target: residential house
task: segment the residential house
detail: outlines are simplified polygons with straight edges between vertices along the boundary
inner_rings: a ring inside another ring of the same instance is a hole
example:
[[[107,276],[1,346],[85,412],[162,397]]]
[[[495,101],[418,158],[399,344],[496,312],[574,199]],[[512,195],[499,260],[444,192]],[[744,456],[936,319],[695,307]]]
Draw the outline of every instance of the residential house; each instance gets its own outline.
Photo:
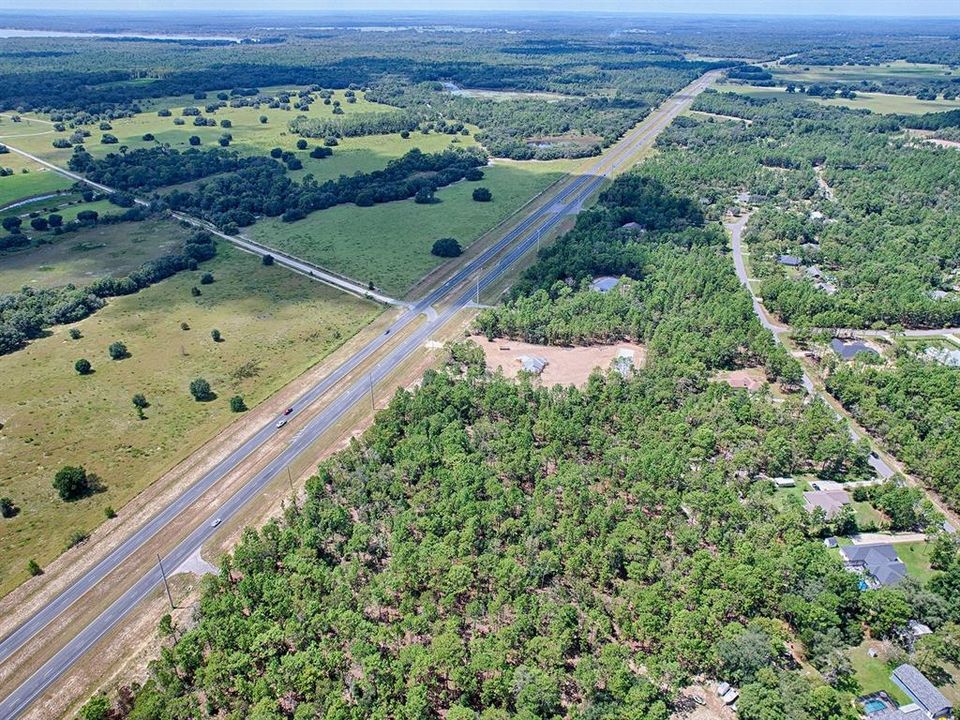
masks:
[[[915,667],[909,664],[903,664],[894,670],[892,677],[893,681],[898,685],[923,712],[928,719],[935,720],[952,717],[952,705],[940,691]]]
[[[619,279],[611,276],[602,276],[593,280],[590,286],[591,290],[605,294],[614,289],[619,283]]]
[[[787,254],[783,254],[778,257],[778,262],[782,265],[789,267],[799,267],[802,263],[802,258],[795,256]]]
[[[840,547],[840,552],[847,569],[864,574],[864,581],[868,587],[893,586],[907,575],[906,567],[897,555],[895,548],[890,544],[872,544],[870,545],[852,545]]]
[[[822,509],[828,519],[832,519],[845,505],[850,504],[851,499],[848,493],[842,490],[834,490],[826,491],[814,490],[803,493],[805,508],[811,513],[818,508]]]

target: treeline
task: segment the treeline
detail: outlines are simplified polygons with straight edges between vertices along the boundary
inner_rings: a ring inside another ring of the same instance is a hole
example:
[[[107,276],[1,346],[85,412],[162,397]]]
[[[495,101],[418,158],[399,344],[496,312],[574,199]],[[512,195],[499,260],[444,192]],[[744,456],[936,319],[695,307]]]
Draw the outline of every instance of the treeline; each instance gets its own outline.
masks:
[[[391,112],[382,112],[360,113],[340,118],[314,118],[299,116],[288,122],[291,132],[307,137],[315,138],[338,137],[355,137],[382,134],[389,134],[414,131],[427,116],[423,113],[412,111],[395,111]]]
[[[936,491],[955,509],[960,509],[960,369],[948,367],[915,355],[911,349],[900,348],[895,368],[857,365],[842,365],[832,371],[827,379],[827,388],[870,432],[883,438],[896,456],[915,474]]]
[[[901,118],[823,106],[801,98],[759,99],[707,91],[694,103],[695,110],[742,118],[750,123],[716,119],[680,118],[658,139],[659,154],[647,164],[647,172],[700,198],[707,216],[718,219],[744,192],[747,205],[759,207],[748,228],[752,271],[762,282],[760,290],[766,307],[792,324],[820,327],[851,327],[888,326],[936,327],[960,325],[960,304],[949,296],[960,262],[960,239],[952,230],[960,221],[960,182],[955,171],[955,158],[950,152],[906,138]],[[787,273],[777,260],[784,253],[802,258],[799,272]]]
[[[84,287],[78,288],[72,284],[61,287],[41,289],[25,287],[17,293],[0,294],[0,355],[11,353],[25,346],[28,341],[42,336],[48,328],[60,324],[76,322],[92,314],[105,305],[105,298],[131,294],[184,270],[197,268],[197,263],[213,258],[216,251],[215,243],[208,233],[198,231],[187,237],[179,252],[162,256],[146,262],[128,275],[120,277],[103,277]]]
[[[238,153],[220,148],[205,150],[193,148],[183,151],[161,147],[140,148],[124,153],[110,153],[102,158],[96,159],[82,147],[77,147],[68,163],[69,170],[83,174],[90,180],[124,191],[150,191],[166,186],[190,181],[221,173],[243,169],[262,163],[264,158],[239,157]]]
[[[488,159],[483,153],[453,148],[437,154],[426,154],[415,148],[400,158],[390,161],[384,170],[358,174],[320,183],[309,175],[298,183],[287,177],[281,164],[268,158],[252,158],[236,171],[218,176],[192,190],[173,190],[161,201],[171,209],[184,211],[204,218],[229,231],[251,225],[257,215],[279,217],[288,222],[298,221],[311,212],[346,203],[355,203],[362,206],[416,197],[419,202],[431,202],[435,190],[468,177],[478,180]]]

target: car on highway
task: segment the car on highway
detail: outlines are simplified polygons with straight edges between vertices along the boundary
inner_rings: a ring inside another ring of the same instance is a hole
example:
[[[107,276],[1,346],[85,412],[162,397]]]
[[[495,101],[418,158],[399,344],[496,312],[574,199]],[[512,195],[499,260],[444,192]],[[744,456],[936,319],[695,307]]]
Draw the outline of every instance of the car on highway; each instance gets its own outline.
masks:
[[[222,518],[218,517],[211,522],[210,527],[214,528],[220,525],[222,521]]]
[[[284,415],[289,415],[293,412],[293,408],[292,407],[288,407],[284,412]]]
[[[286,418],[281,418],[276,424],[276,428],[282,428],[287,422]]]

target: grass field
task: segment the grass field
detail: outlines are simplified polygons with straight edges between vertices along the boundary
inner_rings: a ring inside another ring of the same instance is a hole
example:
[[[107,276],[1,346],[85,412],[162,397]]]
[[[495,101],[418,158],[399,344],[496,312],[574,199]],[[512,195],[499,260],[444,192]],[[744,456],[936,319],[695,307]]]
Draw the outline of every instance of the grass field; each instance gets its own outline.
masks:
[[[769,68],[776,78],[785,81],[805,84],[834,82],[855,83],[863,81],[882,83],[886,79],[942,79],[952,75],[950,67],[945,65],[897,61],[875,65],[846,65],[828,66],[774,65]]]
[[[215,275],[216,283],[202,286],[202,297],[192,298],[190,288],[198,284],[199,272],[185,272],[133,295],[112,299],[107,307],[73,326],[62,326],[20,351],[0,357],[5,390],[0,395],[0,495],[11,496],[22,511],[15,518],[0,521],[0,595],[26,579],[26,561],[32,557],[43,565],[61,553],[72,530],[90,530],[103,521],[105,506],[118,508],[179,460],[238,417],[229,411],[228,398],[240,393],[251,408],[328,354],[380,312],[374,305],[344,295],[278,267],[264,267],[257,259],[220,243],[217,258],[200,266]],[[107,491],[73,503],[61,502],[50,484],[54,473],[63,464],[81,464],[104,479]],[[188,384],[199,375],[207,379],[218,396],[214,402],[198,403],[189,395]],[[109,360],[106,347],[115,340],[124,340],[132,356],[119,362]],[[144,422],[137,420],[130,397],[141,391],[150,402]],[[96,372],[88,376],[77,375],[72,365],[81,356],[90,360]],[[224,342],[214,343],[209,334],[214,327],[222,331]],[[67,330],[75,325],[84,337],[70,341]],[[64,275],[83,270],[63,268]]]
[[[150,220],[140,223],[124,223],[92,227],[78,232],[55,236],[45,233],[40,234],[54,241],[31,249],[24,249],[0,255],[0,292],[13,292],[25,286],[38,288],[60,286],[70,283],[83,286],[104,275],[122,276],[137,268],[146,261],[176,250],[189,232],[174,223],[158,220]],[[69,208],[95,207],[97,202]]]
[[[898,543],[894,545],[898,556],[905,565],[910,576],[925,583],[935,574],[930,565],[930,553],[933,545],[922,541],[913,543]]]
[[[842,106],[854,109],[863,109],[882,114],[920,114],[930,112],[940,112],[960,108],[960,101],[949,101],[941,99],[935,101],[923,100],[910,96],[876,93],[858,92],[856,98],[852,99],[835,98],[829,99],[808,96],[801,94],[789,94],[783,87],[757,87],[732,83],[717,83],[713,88],[720,92],[731,92],[758,98],[795,99],[800,102],[805,99],[831,106]]]
[[[25,174],[18,172],[13,175],[0,177],[0,207],[4,207],[19,200],[30,197],[43,195],[67,189],[72,185],[72,181],[52,171],[35,169]],[[18,155],[16,161],[10,162],[12,154],[0,156],[0,165],[6,167],[23,166]]]
[[[855,678],[860,687],[858,694],[865,695],[883,690],[892,698],[900,704],[905,704],[909,702],[909,698],[891,679],[892,668],[881,657],[869,657],[868,649],[877,644],[867,641],[850,650],[849,654],[855,673]]]
[[[572,164],[568,161],[525,163],[498,161],[496,165],[484,168],[485,177],[477,183],[461,182],[438,191],[438,203],[421,206],[408,199],[364,208],[345,205],[314,213],[297,223],[284,223],[277,219],[261,220],[247,231],[255,240],[365,282],[372,281],[376,286],[392,294],[402,294],[443,260],[430,254],[431,245],[438,237],[455,237],[465,248],[560,177]],[[472,200],[472,190],[479,186],[488,187],[494,195],[491,203],[479,203]]]

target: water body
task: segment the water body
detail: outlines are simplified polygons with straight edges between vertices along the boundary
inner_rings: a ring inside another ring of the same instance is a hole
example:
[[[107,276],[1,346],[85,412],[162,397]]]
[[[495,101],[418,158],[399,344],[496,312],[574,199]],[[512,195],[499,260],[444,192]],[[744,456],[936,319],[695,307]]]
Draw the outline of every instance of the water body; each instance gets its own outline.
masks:
[[[79,38],[91,37],[104,38],[134,38],[146,40],[203,40],[241,42],[242,38],[231,36],[192,35],[170,34],[146,34],[133,32],[127,33],[81,32],[42,30],[30,30],[14,28],[0,28],[0,39],[15,38],[56,38],[60,37]]]

